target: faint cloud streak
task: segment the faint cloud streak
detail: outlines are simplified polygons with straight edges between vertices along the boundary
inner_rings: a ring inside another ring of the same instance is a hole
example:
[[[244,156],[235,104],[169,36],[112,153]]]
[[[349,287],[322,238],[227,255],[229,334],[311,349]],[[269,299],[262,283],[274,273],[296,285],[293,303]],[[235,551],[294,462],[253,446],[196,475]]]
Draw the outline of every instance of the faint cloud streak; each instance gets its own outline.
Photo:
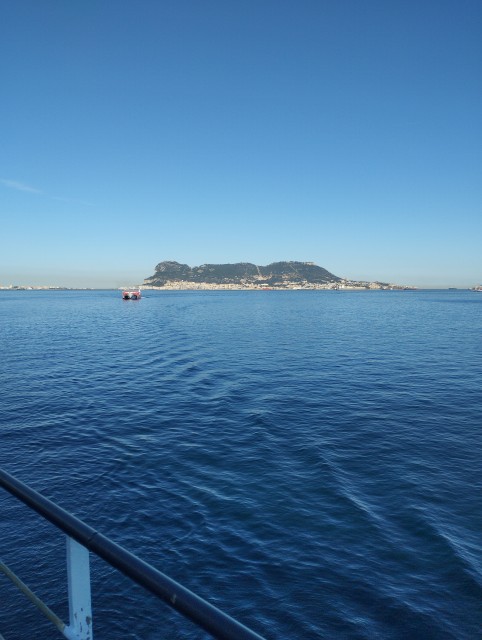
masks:
[[[25,184],[21,182],[7,179],[0,179],[0,181],[4,186],[21,191],[38,194],[44,193],[40,190]]]
[[[61,202],[76,204],[80,204],[86,206],[95,206],[93,203],[85,201],[72,198],[71,198],[52,196],[52,199]]]
[[[1,178],[0,179],[0,184],[2,184],[6,187],[20,191],[41,195],[45,196],[53,200],[67,203],[78,204],[91,207],[91,206],[95,206],[93,203],[73,198],[68,198],[62,197],[52,196],[39,189],[33,187],[19,181]]]

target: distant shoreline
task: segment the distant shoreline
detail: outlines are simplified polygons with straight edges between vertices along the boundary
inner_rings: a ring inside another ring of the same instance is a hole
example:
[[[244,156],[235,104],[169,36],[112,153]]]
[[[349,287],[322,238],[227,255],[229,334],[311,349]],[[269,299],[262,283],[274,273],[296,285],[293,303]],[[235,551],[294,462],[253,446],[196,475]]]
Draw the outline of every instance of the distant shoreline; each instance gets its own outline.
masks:
[[[205,287],[197,286],[162,287],[146,286],[139,287],[143,291],[178,292],[227,291],[318,291],[345,292],[362,292],[385,291],[452,291],[456,292],[467,291],[480,291],[475,287],[411,287],[397,286],[380,288],[358,287],[351,287],[349,286],[336,288],[318,287],[248,287],[229,285],[210,285]],[[46,286],[22,286],[0,286],[0,292],[19,292],[23,291],[48,292],[57,292],[74,291],[85,292],[104,291],[119,292],[126,287],[68,287]]]

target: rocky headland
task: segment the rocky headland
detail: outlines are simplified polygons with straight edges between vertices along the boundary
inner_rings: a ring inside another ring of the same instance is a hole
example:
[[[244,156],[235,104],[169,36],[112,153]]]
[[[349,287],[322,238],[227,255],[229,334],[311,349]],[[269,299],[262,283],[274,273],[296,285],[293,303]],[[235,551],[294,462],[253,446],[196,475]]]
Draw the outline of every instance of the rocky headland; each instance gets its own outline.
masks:
[[[193,267],[173,261],[163,261],[156,265],[154,274],[144,280],[143,288],[162,289],[317,289],[350,289],[354,290],[371,289],[408,289],[409,287],[380,282],[355,281],[337,276],[312,262],[284,261],[262,266],[249,263],[217,264],[205,264]]]

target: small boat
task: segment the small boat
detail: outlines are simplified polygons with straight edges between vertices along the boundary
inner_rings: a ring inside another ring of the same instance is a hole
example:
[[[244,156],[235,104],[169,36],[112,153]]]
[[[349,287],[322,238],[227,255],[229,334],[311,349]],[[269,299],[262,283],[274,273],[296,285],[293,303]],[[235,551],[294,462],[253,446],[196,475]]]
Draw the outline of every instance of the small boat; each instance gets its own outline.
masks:
[[[125,300],[137,300],[141,298],[141,293],[140,289],[134,289],[132,290],[124,290],[122,293],[122,298]]]

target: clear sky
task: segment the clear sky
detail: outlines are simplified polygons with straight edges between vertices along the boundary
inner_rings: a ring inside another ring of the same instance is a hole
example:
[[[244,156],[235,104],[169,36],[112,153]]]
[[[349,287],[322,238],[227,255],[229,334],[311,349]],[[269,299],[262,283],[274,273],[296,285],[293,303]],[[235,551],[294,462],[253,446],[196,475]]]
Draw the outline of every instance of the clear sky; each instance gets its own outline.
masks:
[[[313,261],[339,276],[427,286],[472,286],[482,281],[482,1],[476,0],[60,0],[2,1],[0,28],[0,211],[1,219],[0,284],[40,284],[111,287],[141,283],[161,260],[175,260],[192,265],[245,261],[263,264],[281,260]]]

